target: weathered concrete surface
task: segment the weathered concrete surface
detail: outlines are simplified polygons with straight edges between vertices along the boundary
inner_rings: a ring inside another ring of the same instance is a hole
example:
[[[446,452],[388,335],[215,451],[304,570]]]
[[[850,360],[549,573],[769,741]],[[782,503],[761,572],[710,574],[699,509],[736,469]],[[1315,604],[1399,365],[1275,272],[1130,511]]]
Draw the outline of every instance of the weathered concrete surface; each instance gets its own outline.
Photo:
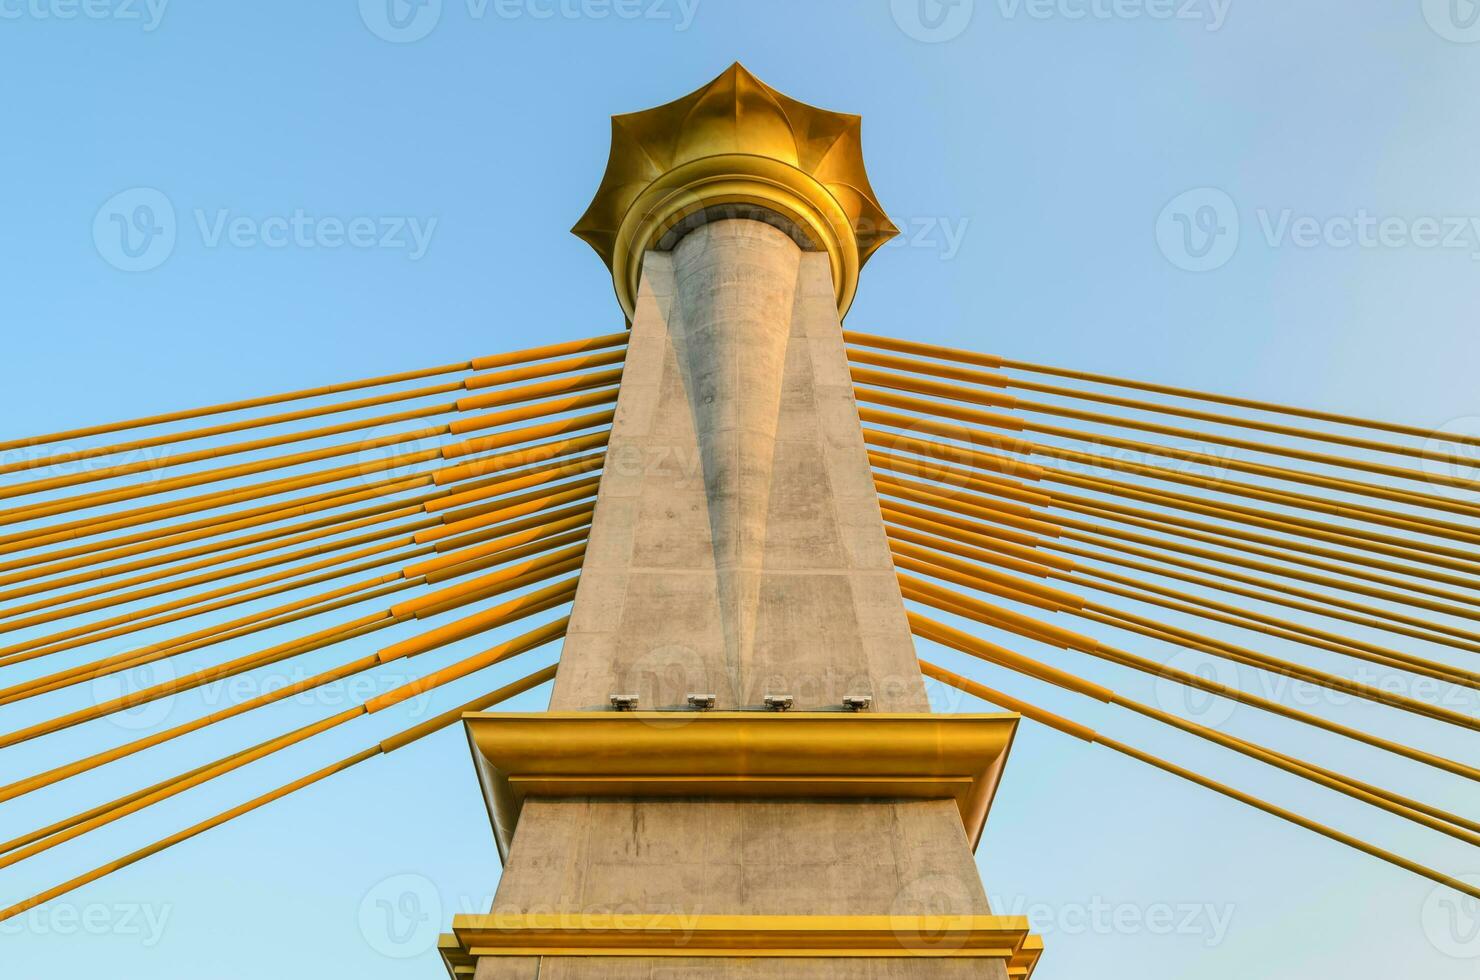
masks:
[[[802,251],[786,233],[759,221],[727,220],[703,226],[681,239],[672,253],[649,253],[590,542],[550,707],[563,710],[606,710],[609,693],[637,692],[645,709],[681,706],[690,692],[714,693],[719,708],[758,705],[766,693],[791,693],[798,709],[836,709],[846,694],[872,694],[878,711],[928,710],[880,516],[853,396],[826,255]],[[987,904],[956,808],[951,802],[531,800],[526,804],[494,906],[495,911],[643,912],[705,914],[870,914],[987,913]],[[546,958],[538,977],[1006,977],[978,960],[713,960]],[[531,963],[483,961],[479,980],[536,976]]]
[[[836,708],[845,694],[873,694],[880,710],[928,710],[884,533],[852,393],[826,256],[802,251],[782,232],[758,221],[732,220],[703,226],[680,241],[674,253],[648,255],[595,521],[551,708],[605,708],[610,692],[638,692],[644,709],[683,705],[688,692],[716,693],[719,708],[759,704],[766,693],[791,693],[798,708]]]

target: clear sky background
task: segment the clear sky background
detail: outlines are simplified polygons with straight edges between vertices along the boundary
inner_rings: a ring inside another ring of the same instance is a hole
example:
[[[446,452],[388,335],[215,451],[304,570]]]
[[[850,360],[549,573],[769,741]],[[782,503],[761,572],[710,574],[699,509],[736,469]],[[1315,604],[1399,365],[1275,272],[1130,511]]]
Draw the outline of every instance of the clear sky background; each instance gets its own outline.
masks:
[[[608,274],[569,231],[601,177],[610,116],[687,94],[738,58],[768,83],[805,102],[863,114],[866,157],[877,193],[905,235],[867,267],[850,326],[1022,358],[1408,422],[1472,429],[1480,412],[1480,125],[1480,25],[1468,0],[1302,1],[924,0],[445,0],[418,9],[388,2],[0,1],[0,439],[424,366],[621,328]],[[997,911],[1031,915],[1049,945],[1041,980],[1474,978],[1480,967],[1480,914],[1420,879],[1098,749],[1029,726],[1022,731],[978,858]],[[500,869],[462,734],[451,730],[186,843],[0,928],[0,977],[88,976],[185,980],[338,975],[377,980],[441,975],[432,942],[454,913],[487,909]],[[0,905],[38,891],[551,661],[552,647],[408,707],[355,725],[0,874]],[[1023,684],[941,654],[939,659],[1092,725],[1455,873],[1480,874],[1478,855],[1106,708]],[[231,724],[212,742],[166,748],[0,808],[0,836],[9,837],[344,707],[366,691],[342,689]],[[1474,788],[1240,712],[1226,724],[1473,816],[1480,809]],[[0,753],[5,782],[139,734],[105,720]],[[1361,706],[1320,704],[1314,710],[1474,762],[1477,740]],[[1278,234],[1289,221],[1400,218],[1388,240],[1348,244],[1340,223],[1311,240]],[[144,203],[174,234],[130,255],[111,219]],[[90,701],[87,690],[0,709],[3,731]],[[194,718],[220,692],[168,701],[123,724]],[[374,220],[375,244],[337,246],[325,218]],[[1114,668],[1077,664],[1092,678],[1147,700],[1154,685]],[[310,659],[319,669],[385,645],[380,638]],[[315,235],[282,241],[270,219],[299,215]],[[485,638],[439,654],[435,667],[487,645]],[[1423,218],[1437,222],[1449,244],[1431,242]],[[543,690],[507,706],[540,709]],[[1123,643],[1164,660],[1175,650]],[[1069,654],[1029,650],[1064,666]],[[246,217],[236,237],[215,230]]]

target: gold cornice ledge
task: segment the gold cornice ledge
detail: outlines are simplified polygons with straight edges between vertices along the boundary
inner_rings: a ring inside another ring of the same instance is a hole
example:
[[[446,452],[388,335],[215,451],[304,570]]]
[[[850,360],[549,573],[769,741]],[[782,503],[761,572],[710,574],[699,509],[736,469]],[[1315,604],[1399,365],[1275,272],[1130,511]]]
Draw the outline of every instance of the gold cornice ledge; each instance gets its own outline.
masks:
[[[645,252],[665,245],[665,234],[712,212],[774,215],[805,247],[829,253],[839,313],[846,313],[855,294],[861,267],[878,248],[897,233],[871,188],[863,162],[859,116],[821,109],[782,95],[736,63],[709,84],[674,102],[643,111],[613,116],[610,154],[606,172],[589,208],[571,231],[594,248],[611,271],[618,299],[628,319],[632,318]]]
[[[453,979],[472,976],[479,958],[511,956],[765,957],[991,959],[1004,962],[1012,980],[1027,980],[1043,952],[1040,938],[1029,934],[1026,917],[954,915],[899,915],[877,916],[562,914],[499,913],[455,916],[452,934],[442,936],[438,948]]]
[[[506,854],[526,797],[882,798],[947,799],[956,801],[972,848],[977,845],[1017,726],[1017,714],[965,714],[735,711],[725,712],[604,712],[468,713],[463,716],[501,857]]]

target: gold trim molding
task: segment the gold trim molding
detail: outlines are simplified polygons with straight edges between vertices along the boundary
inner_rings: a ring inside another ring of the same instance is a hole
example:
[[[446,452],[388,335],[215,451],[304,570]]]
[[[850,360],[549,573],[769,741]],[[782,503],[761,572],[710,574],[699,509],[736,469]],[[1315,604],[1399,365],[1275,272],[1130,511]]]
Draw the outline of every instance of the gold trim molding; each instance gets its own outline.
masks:
[[[833,799],[846,798],[950,799],[956,801],[971,847],[977,846],[1016,728],[1017,714],[967,714],[731,711],[727,712],[599,712],[469,713],[463,716],[501,856],[506,855],[526,797],[766,798]]]
[[[1006,916],[936,915],[849,916],[499,913],[487,915],[457,915],[452,934],[442,936],[438,947],[453,978],[471,976],[480,957],[533,956],[747,957],[760,958],[960,958],[991,959],[1005,962],[1011,979],[1027,980],[1044,949],[1040,938],[1029,934],[1027,918]]]
[[[668,231],[709,213],[758,208],[781,217],[798,240],[829,255],[840,315],[851,305],[861,268],[880,246],[897,234],[870,186],[862,156],[860,116],[824,110],[788,97],[765,84],[737,63],[702,88],[676,101],[644,111],[613,116],[611,146],[606,172],[590,206],[571,231],[592,246],[611,271],[619,302],[629,320],[633,315],[645,252],[659,247]]]

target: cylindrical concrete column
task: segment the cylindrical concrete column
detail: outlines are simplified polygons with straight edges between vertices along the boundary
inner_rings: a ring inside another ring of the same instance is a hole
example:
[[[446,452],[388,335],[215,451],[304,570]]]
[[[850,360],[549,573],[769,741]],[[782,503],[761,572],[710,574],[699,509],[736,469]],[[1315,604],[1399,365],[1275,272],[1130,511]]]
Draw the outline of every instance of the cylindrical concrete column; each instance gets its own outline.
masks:
[[[759,571],[765,541],[765,521],[774,470],[782,385],[802,251],[783,231],[758,221],[735,219],[705,225],[684,236],[672,253],[675,304],[685,329],[674,349],[688,392],[698,445],[702,456],[716,568]]]
[[[649,253],[588,550],[550,707],[555,710],[607,710],[611,693],[637,693],[642,709],[681,710],[689,693],[714,694],[717,708],[761,709],[764,694],[791,694],[797,710],[842,710],[843,695],[870,694],[878,712],[928,710],[875,492],[852,391],[827,256],[802,249],[785,231],[761,221],[731,218],[692,229],[669,253]],[[606,798],[526,802],[493,911],[545,910],[724,915],[868,915],[986,914],[987,906],[957,806],[946,800],[631,800]],[[539,977],[615,977],[667,966],[685,977],[729,976],[722,960],[632,961],[548,957]],[[906,957],[868,963],[869,975],[881,978],[995,976],[1000,964]],[[857,961],[751,959],[747,977],[825,977],[858,969]],[[488,976],[533,977],[529,964],[505,963]]]

